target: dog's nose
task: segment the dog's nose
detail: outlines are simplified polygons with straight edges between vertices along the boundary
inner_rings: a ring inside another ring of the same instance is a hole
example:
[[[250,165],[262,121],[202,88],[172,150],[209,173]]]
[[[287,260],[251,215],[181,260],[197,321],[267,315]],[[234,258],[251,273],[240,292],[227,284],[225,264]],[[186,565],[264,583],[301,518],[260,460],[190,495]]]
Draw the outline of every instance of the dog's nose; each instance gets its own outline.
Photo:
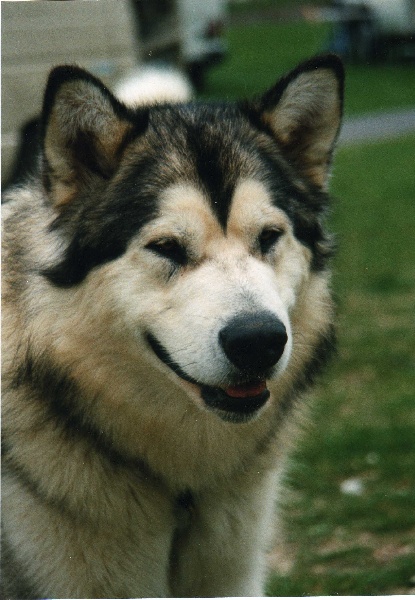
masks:
[[[253,373],[259,373],[274,366],[282,356],[288,338],[284,324],[270,312],[261,312],[259,313],[245,313],[232,318],[219,333],[220,343],[228,359],[241,370],[247,370]]]

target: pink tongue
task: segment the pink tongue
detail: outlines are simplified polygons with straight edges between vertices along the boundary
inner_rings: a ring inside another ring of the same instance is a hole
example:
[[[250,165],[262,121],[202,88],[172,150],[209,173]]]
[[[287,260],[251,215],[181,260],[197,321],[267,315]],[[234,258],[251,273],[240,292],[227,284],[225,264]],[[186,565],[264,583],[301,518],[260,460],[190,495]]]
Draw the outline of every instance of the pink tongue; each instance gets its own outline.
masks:
[[[233,386],[228,387],[224,390],[227,395],[231,397],[239,398],[254,397],[260,395],[266,388],[266,384],[265,379],[261,381],[255,382]]]

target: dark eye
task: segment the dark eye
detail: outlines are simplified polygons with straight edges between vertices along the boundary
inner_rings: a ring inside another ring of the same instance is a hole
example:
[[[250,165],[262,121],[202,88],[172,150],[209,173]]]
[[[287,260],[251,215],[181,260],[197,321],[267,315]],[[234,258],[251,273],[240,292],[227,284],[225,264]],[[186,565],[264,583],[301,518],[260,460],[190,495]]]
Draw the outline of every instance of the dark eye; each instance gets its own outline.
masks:
[[[281,236],[283,232],[281,230],[272,228],[266,228],[260,233],[258,240],[260,248],[262,254],[266,254],[276,243]]]
[[[186,264],[188,259],[187,254],[185,249],[177,240],[173,239],[164,239],[160,240],[154,241],[146,245],[147,249],[177,264],[182,266]]]

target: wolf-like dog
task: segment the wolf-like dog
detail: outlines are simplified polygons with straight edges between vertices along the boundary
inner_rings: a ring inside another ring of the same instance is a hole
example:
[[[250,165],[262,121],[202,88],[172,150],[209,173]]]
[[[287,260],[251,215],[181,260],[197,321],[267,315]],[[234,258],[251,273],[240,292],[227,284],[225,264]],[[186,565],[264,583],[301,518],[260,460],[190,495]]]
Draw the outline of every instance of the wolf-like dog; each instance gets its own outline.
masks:
[[[327,360],[334,343],[329,267],[334,244],[324,225],[329,199],[327,188],[333,152],[341,121],[344,73],[340,60],[331,55],[311,59],[278,81],[275,86],[254,100],[229,103],[160,104],[132,109],[121,103],[100,81],[77,66],[60,66],[52,71],[45,91],[39,173],[9,193],[4,207],[3,336],[3,585],[6,598],[89,598],[258,596],[264,593],[266,562],[285,463],[305,402],[300,398]]]

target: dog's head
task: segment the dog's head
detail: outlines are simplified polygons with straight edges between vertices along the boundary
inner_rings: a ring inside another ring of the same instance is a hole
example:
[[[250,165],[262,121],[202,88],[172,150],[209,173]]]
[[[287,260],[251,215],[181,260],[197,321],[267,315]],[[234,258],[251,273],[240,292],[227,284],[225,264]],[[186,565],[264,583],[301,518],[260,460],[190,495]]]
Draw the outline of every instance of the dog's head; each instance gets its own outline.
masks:
[[[268,402],[270,382],[277,381],[291,367],[295,371],[295,335],[303,336],[304,346],[315,344],[328,326],[319,319],[312,325],[310,305],[326,300],[311,290],[310,281],[321,281],[332,248],[322,223],[327,201],[326,191],[332,154],[341,121],[343,72],[339,59],[326,55],[303,64],[254,101],[232,104],[210,104],[162,105],[132,110],[120,103],[99,81],[77,67],[59,67],[51,73],[45,97],[43,117],[44,142],[43,182],[56,216],[53,227],[66,242],[58,259],[43,271],[50,284],[61,289],[85,288],[86,293],[105,294],[105,309],[117,318],[108,319],[110,334],[123,336],[132,356],[143,357],[186,389],[193,400],[226,420],[247,421]],[[298,326],[298,308],[301,303],[302,321]]]

